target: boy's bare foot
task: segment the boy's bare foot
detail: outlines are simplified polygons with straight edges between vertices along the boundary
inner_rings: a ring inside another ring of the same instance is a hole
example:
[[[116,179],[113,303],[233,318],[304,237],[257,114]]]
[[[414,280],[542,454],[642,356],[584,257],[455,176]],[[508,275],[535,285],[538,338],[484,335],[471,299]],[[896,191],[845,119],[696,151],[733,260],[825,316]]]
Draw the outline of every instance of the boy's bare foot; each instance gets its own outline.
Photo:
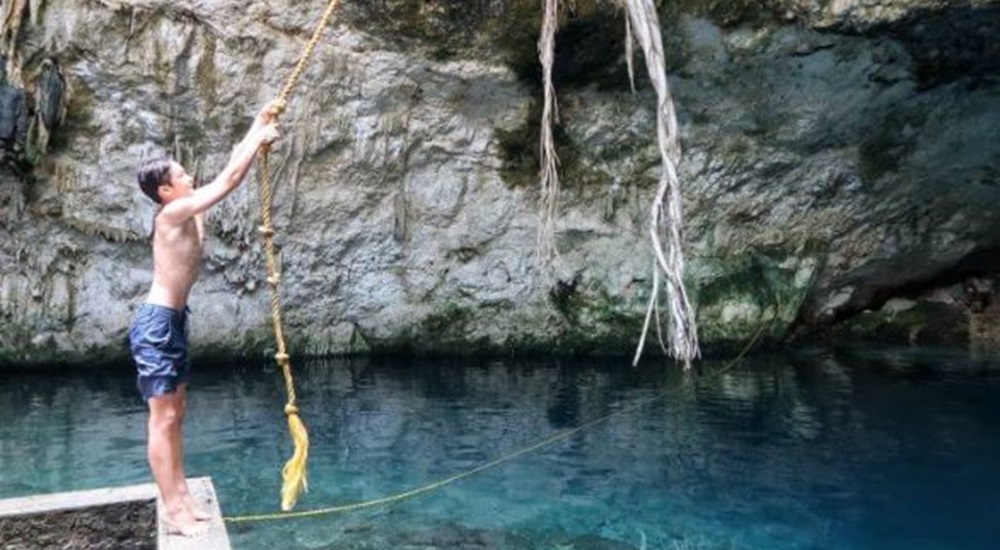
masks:
[[[187,512],[198,521],[209,521],[213,516],[209,513],[202,510],[196,506],[194,500],[187,494],[183,499],[183,504]]]
[[[213,518],[212,514],[205,512],[200,509],[194,507],[190,507],[189,511],[194,518],[198,521],[207,521]]]
[[[190,538],[201,536],[208,531],[208,525],[197,520],[188,514],[181,514],[187,517],[183,520],[179,519],[170,519],[164,515],[160,515],[160,520],[163,524],[167,533]]]

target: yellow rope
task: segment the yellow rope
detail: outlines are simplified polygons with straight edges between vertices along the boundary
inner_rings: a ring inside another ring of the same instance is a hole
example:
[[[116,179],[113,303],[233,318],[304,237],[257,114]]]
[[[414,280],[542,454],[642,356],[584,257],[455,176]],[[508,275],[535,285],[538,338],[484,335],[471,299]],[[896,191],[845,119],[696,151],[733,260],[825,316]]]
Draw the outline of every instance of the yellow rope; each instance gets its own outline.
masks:
[[[394,503],[419,496],[499,465],[531,452],[548,446],[568,438],[575,434],[615,417],[628,413],[659,399],[667,397],[669,392],[657,397],[637,403],[570,429],[557,433],[518,450],[471,469],[417,488],[393,495],[366,501],[303,511],[237,516],[222,518],[226,523],[243,523],[306,518],[353,511]],[[766,324],[761,323],[756,332],[738,354],[714,372],[711,376],[718,376],[731,370],[752,348],[763,333]]]
[[[283,103],[287,103],[293,88],[298,82],[312,53],[320,38],[322,33],[328,25],[334,12],[339,4],[339,0],[330,0],[324,13],[316,27],[313,34],[310,39],[304,47],[299,60],[288,79],[278,98]]]
[[[261,200],[261,225],[259,229],[263,239],[267,270],[267,280],[271,289],[270,307],[277,348],[275,359],[282,371],[286,388],[287,400],[284,411],[288,419],[289,429],[294,445],[294,454],[286,463],[282,471],[281,509],[287,512],[295,506],[299,497],[307,488],[306,466],[309,442],[305,425],[299,417],[291,365],[284,338],[279,286],[280,278],[274,244],[275,231],[272,222],[272,208],[273,192],[270,179],[269,160],[269,147],[265,146],[261,149],[258,172]],[[311,55],[340,0],[331,0],[326,9],[312,36],[305,46],[293,71],[287,80],[277,100],[278,115],[283,112],[293,89],[300,79]]]

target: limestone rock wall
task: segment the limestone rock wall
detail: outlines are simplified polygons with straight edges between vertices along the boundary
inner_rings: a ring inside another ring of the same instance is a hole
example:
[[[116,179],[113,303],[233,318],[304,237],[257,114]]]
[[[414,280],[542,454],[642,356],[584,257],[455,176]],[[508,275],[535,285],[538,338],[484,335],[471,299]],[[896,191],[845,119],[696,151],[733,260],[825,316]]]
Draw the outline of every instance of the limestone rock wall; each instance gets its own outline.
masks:
[[[278,184],[275,204],[289,336],[295,353],[326,354],[376,349],[457,352],[594,351],[628,353],[635,344],[650,291],[652,257],[644,230],[657,172],[652,91],[641,76],[632,94],[625,69],[622,15],[609,0],[578,0],[562,22],[556,68],[562,124],[557,137],[564,181],[556,233],[561,256],[551,270],[540,269],[533,255],[537,225],[538,3],[526,0],[361,0],[345,3],[294,95],[274,157]],[[762,325],[773,338],[844,331],[914,336],[912,328],[886,329],[927,303],[942,304],[962,328],[948,340],[962,342],[984,330],[969,308],[971,280],[994,302],[1000,219],[1000,94],[996,37],[1000,32],[1000,2],[924,0],[664,2],[661,9],[670,78],[681,122],[690,287],[705,342],[744,341]],[[17,96],[33,131],[0,123],[0,358],[17,363],[123,359],[128,323],[151,283],[148,237],[154,206],[134,185],[134,169],[147,156],[170,153],[204,180],[222,168],[257,107],[276,95],[324,6],[322,2],[276,1],[37,0],[19,18],[6,13],[2,35],[6,65],[1,122],[17,120]],[[270,345],[267,290],[256,231],[257,192],[250,180],[210,214],[210,242],[201,279],[192,296],[194,347],[201,354],[258,355]],[[856,322],[875,312],[879,321]]]

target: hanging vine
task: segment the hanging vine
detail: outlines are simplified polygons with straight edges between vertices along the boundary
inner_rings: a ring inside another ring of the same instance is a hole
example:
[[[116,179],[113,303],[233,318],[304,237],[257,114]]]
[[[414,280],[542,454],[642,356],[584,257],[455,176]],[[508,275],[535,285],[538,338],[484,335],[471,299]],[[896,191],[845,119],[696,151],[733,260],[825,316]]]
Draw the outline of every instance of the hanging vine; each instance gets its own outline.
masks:
[[[559,189],[558,158],[555,148],[552,126],[558,121],[558,109],[552,77],[554,58],[555,35],[558,23],[558,0],[544,0],[543,22],[538,44],[539,55],[542,68],[543,88],[544,93],[540,137],[540,219],[537,240],[537,250],[539,263],[544,265],[554,259],[558,253],[554,240],[554,227]]]
[[[666,77],[662,37],[655,5],[652,0],[618,0],[626,11],[626,54],[630,83],[634,92],[634,43],[638,43],[644,54],[649,76],[657,95],[657,135],[662,167],[658,185],[650,210],[649,234],[653,250],[653,284],[638,347],[633,362],[638,364],[651,326],[655,325],[661,348],[687,367],[700,356],[695,315],[683,282],[684,262],[682,231],[683,223],[682,200],[677,169],[681,154],[675,110]],[[558,158],[555,149],[552,127],[559,120],[552,75],[556,29],[558,24],[558,0],[543,0],[543,18],[538,48],[542,71],[544,101],[540,126],[540,218],[537,247],[540,263],[544,264],[557,257],[558,252],[554,242],[554,226],[559,189]],[[661,288],[666,289],[667,325],[667,342],[664,341],[660,316]]]
[[[654,314],[658,331],[660,326],[658,310],[661,274],[665,281],[669,319],[668,332],[669,354],[689,368],[692,361],[700,356],[695,315],[683,283],[684,263],[682,232],[683,223],[682,202],[677,167],[681,154],[675,109],[666,77],[662,37],[655,6],[651,0],[622,0],[627,12],[628,38],[636,40],[643,51],[649,76],[657,95],[657,134],[662,166],[661,174],[650,212],[649,233],[654,251],[653,274],[653,287],[640,340],[633,363],[638,364]],[[632,75],[632,64],[630,59],[629,66]]]

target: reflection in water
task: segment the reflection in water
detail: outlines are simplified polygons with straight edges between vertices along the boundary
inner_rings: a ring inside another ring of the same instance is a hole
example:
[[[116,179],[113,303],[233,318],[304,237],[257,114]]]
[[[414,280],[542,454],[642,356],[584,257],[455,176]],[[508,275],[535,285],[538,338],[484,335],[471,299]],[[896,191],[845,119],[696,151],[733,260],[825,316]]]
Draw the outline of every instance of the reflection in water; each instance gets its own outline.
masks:
[[[236,548],[593,548],[992,548],[1000,528],[993,520],[1000,454],[1000,362],[951,353],[858,351],[836,353],[820,351],[756,357],[726,372],[707,362],[698,376],[660,365],[636,370],[621,364],[570,362],[537,363],[343,360],[299,365],[299,399],[311,436],[310,489],[299,508],[313,508],[375,499],[416,488],[470,469],[587,422],[605,419],[548,446],[471,476],[421,498],[381,508],[305,520],[230,525]],[[0,374],[0,497],[146,482],[144,405],[136,394],[130,368],[96,372],[68,371]],[[189,474],[213,476],[226,515],[275,511],[279,505],[280,469],[291,449],[282,412],[284,397],[280,374],[267,364],[197,369],[193,383],[187,439]]]

